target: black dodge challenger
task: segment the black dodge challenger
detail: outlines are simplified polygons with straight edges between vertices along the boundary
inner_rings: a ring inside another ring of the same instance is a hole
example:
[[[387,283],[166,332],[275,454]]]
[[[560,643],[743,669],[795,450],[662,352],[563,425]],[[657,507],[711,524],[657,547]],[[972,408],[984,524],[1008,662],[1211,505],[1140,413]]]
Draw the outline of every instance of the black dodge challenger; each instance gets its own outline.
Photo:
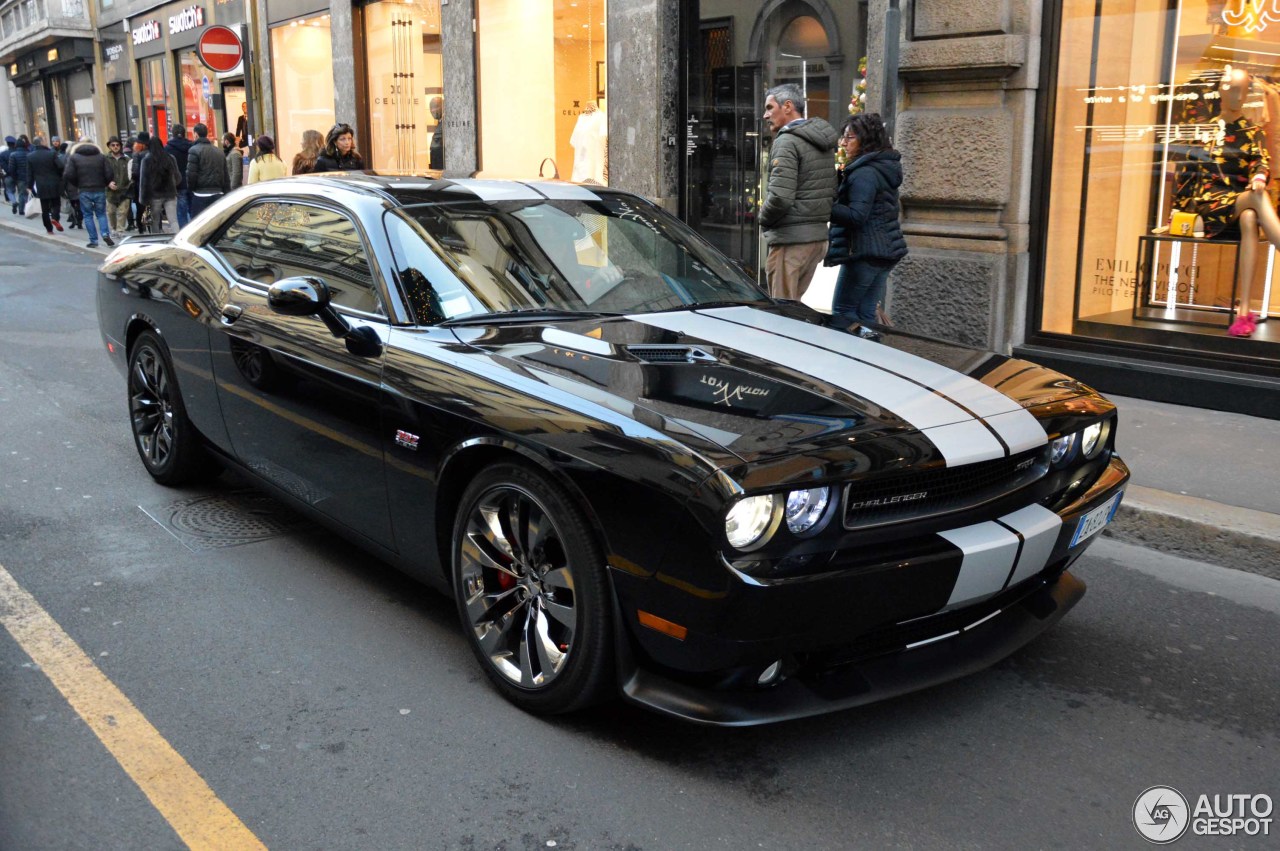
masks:
[[[272,493],[371,551],[452,595],[471,646],[491,682],[510,700],[533,713],[569,712],[615,695],[669,715],[714,725],[751,725],[855,706],[955,678],[1003,659],[1057,621],[1085,592],[1068,568],[1114,515],[1130,474],[1115,452],[1116,408],[1085,385],[1030,363],[881,328],[879,341],[800,304],[773,300],[687,226],[641,197],[600,187],[364,174],[272,180],[227,195],[176,235],[135,238],[114,250],[99,270],[98,311],[106,348],[126,376],[129,422],[140,459],[157,482],[176,486],[232,465]]]

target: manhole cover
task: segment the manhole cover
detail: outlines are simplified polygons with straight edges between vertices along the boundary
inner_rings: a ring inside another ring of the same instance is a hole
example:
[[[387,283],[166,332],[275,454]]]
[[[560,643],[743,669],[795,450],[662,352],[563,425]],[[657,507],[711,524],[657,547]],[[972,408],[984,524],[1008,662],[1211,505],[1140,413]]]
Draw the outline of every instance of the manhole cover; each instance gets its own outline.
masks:
[[[197,551],[255,543],[287,534],[307,524],[305,519],[264,494],[250,490],[189,498],[171,503],[153,512],[141,506],[142,510],[172,533],[188,548]]]

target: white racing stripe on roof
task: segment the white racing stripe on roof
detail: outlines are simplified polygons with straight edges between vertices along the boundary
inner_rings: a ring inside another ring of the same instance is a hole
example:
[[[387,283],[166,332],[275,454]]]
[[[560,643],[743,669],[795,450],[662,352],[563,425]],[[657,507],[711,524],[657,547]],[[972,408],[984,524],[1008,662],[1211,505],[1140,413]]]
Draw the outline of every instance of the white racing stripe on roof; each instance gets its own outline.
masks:
[[[569,200],[600,201],[600,196],[587,187],[573,184],[544,182],[530,182],[529,186],[553,200]]]
[[[833,350],[921,384],[943,395],[988,421],[1014,453],[1014,443],[1024,449],[1042,445],[1048,440],[1038,421],[1015,401],[997,390],[964,374],[921,357],[839,331],[744,306],[708,310],[704,313]],[[1005,414],[998,422],[989,418]]]
[[[793,368],[821,381],[835,385],[892,413],[927,435],[950,466],[1003,457],[1006,452],[989,430],[952,402],[912,382],[870,364],[769,331],[727,321],[720,317],[690,312],[632,315],[629,319],[644,324],[697,337],[715,345],[733,349]]]
[[[521,183],[494,180],[474,179],[454,181],[454,185],[471,192],[481,199],[487,201],[532,200],[542,200],[543,196],[531,187]]]

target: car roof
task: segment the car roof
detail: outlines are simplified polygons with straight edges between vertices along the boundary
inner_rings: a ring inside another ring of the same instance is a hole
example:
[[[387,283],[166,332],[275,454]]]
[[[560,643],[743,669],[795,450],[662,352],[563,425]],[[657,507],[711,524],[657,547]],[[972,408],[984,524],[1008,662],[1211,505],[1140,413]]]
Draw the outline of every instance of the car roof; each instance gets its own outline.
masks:
[[[391,198],[401,206],[452,201],[488,201],[581,200],[585,201],[600,200],[603,195],[629,195],[603,186],[554,181],[532,181],[477,178],[456,179],[409,173],[392,173],[373,171],[335,172],[300,176],[289,180],[295,183],[321,182]]]

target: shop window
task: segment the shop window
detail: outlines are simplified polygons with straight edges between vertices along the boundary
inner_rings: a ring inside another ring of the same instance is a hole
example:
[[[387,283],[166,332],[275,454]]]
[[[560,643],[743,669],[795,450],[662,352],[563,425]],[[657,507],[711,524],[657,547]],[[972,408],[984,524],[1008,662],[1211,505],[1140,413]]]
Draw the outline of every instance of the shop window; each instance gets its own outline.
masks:
[[[182,99],[183,123],[191,139],[195,137],[190,132],[196,124],[204,124],[209,130],[208,136],[212,140],[218,139],[227,128],[216,126],[211,97],[214,83],[212,72],[207,69],[199,59],[195,51],[180,51],[178,55],[179,91]]]
[[[1280,312],[1280,218],[1276,214],[1280,143],[1280,79],[1280,17],[1272,14],[1274,3],[1251,0],[1191,0],[1176,4],[1154,0],[1065,0],[1060,37],[1043,300],[1039,326],[1043,331],[1224,352],[1240,351],[1236,336],[1252,330],[1245,314],[1264,320]],[[1280,340],[1279,317],[1253,331],[1254,340]]]
[[[295,20],[271,30],[271,42],[273,69],[273,84],[277,153],[286,164],[291,164],[294,156],[300,151],[303,134],[308,130],[316,130],[323,137],[335,123],[335,98],[330,14]]]
[[[438,0],[412,0],[408,2],[377,2],[364,7],[365,20],[370,138],[361,148],[373,168],[392,171],[418,172],[444,168],[442,120],[444,109],[442,81],[441,18]]]
[[[163,56],[144,60],[139,63],[145,119],[148,132],[154,135],[158,135],[162,142],[167,141],[170,122],[170,113]]]
[[[607,184],[607,71],[606,4],[603,0],[556,0],[550,3],[529,3],[524,0],[477,0],[481,167],[485,176],[525,178],[558,174],[562,179]]]

